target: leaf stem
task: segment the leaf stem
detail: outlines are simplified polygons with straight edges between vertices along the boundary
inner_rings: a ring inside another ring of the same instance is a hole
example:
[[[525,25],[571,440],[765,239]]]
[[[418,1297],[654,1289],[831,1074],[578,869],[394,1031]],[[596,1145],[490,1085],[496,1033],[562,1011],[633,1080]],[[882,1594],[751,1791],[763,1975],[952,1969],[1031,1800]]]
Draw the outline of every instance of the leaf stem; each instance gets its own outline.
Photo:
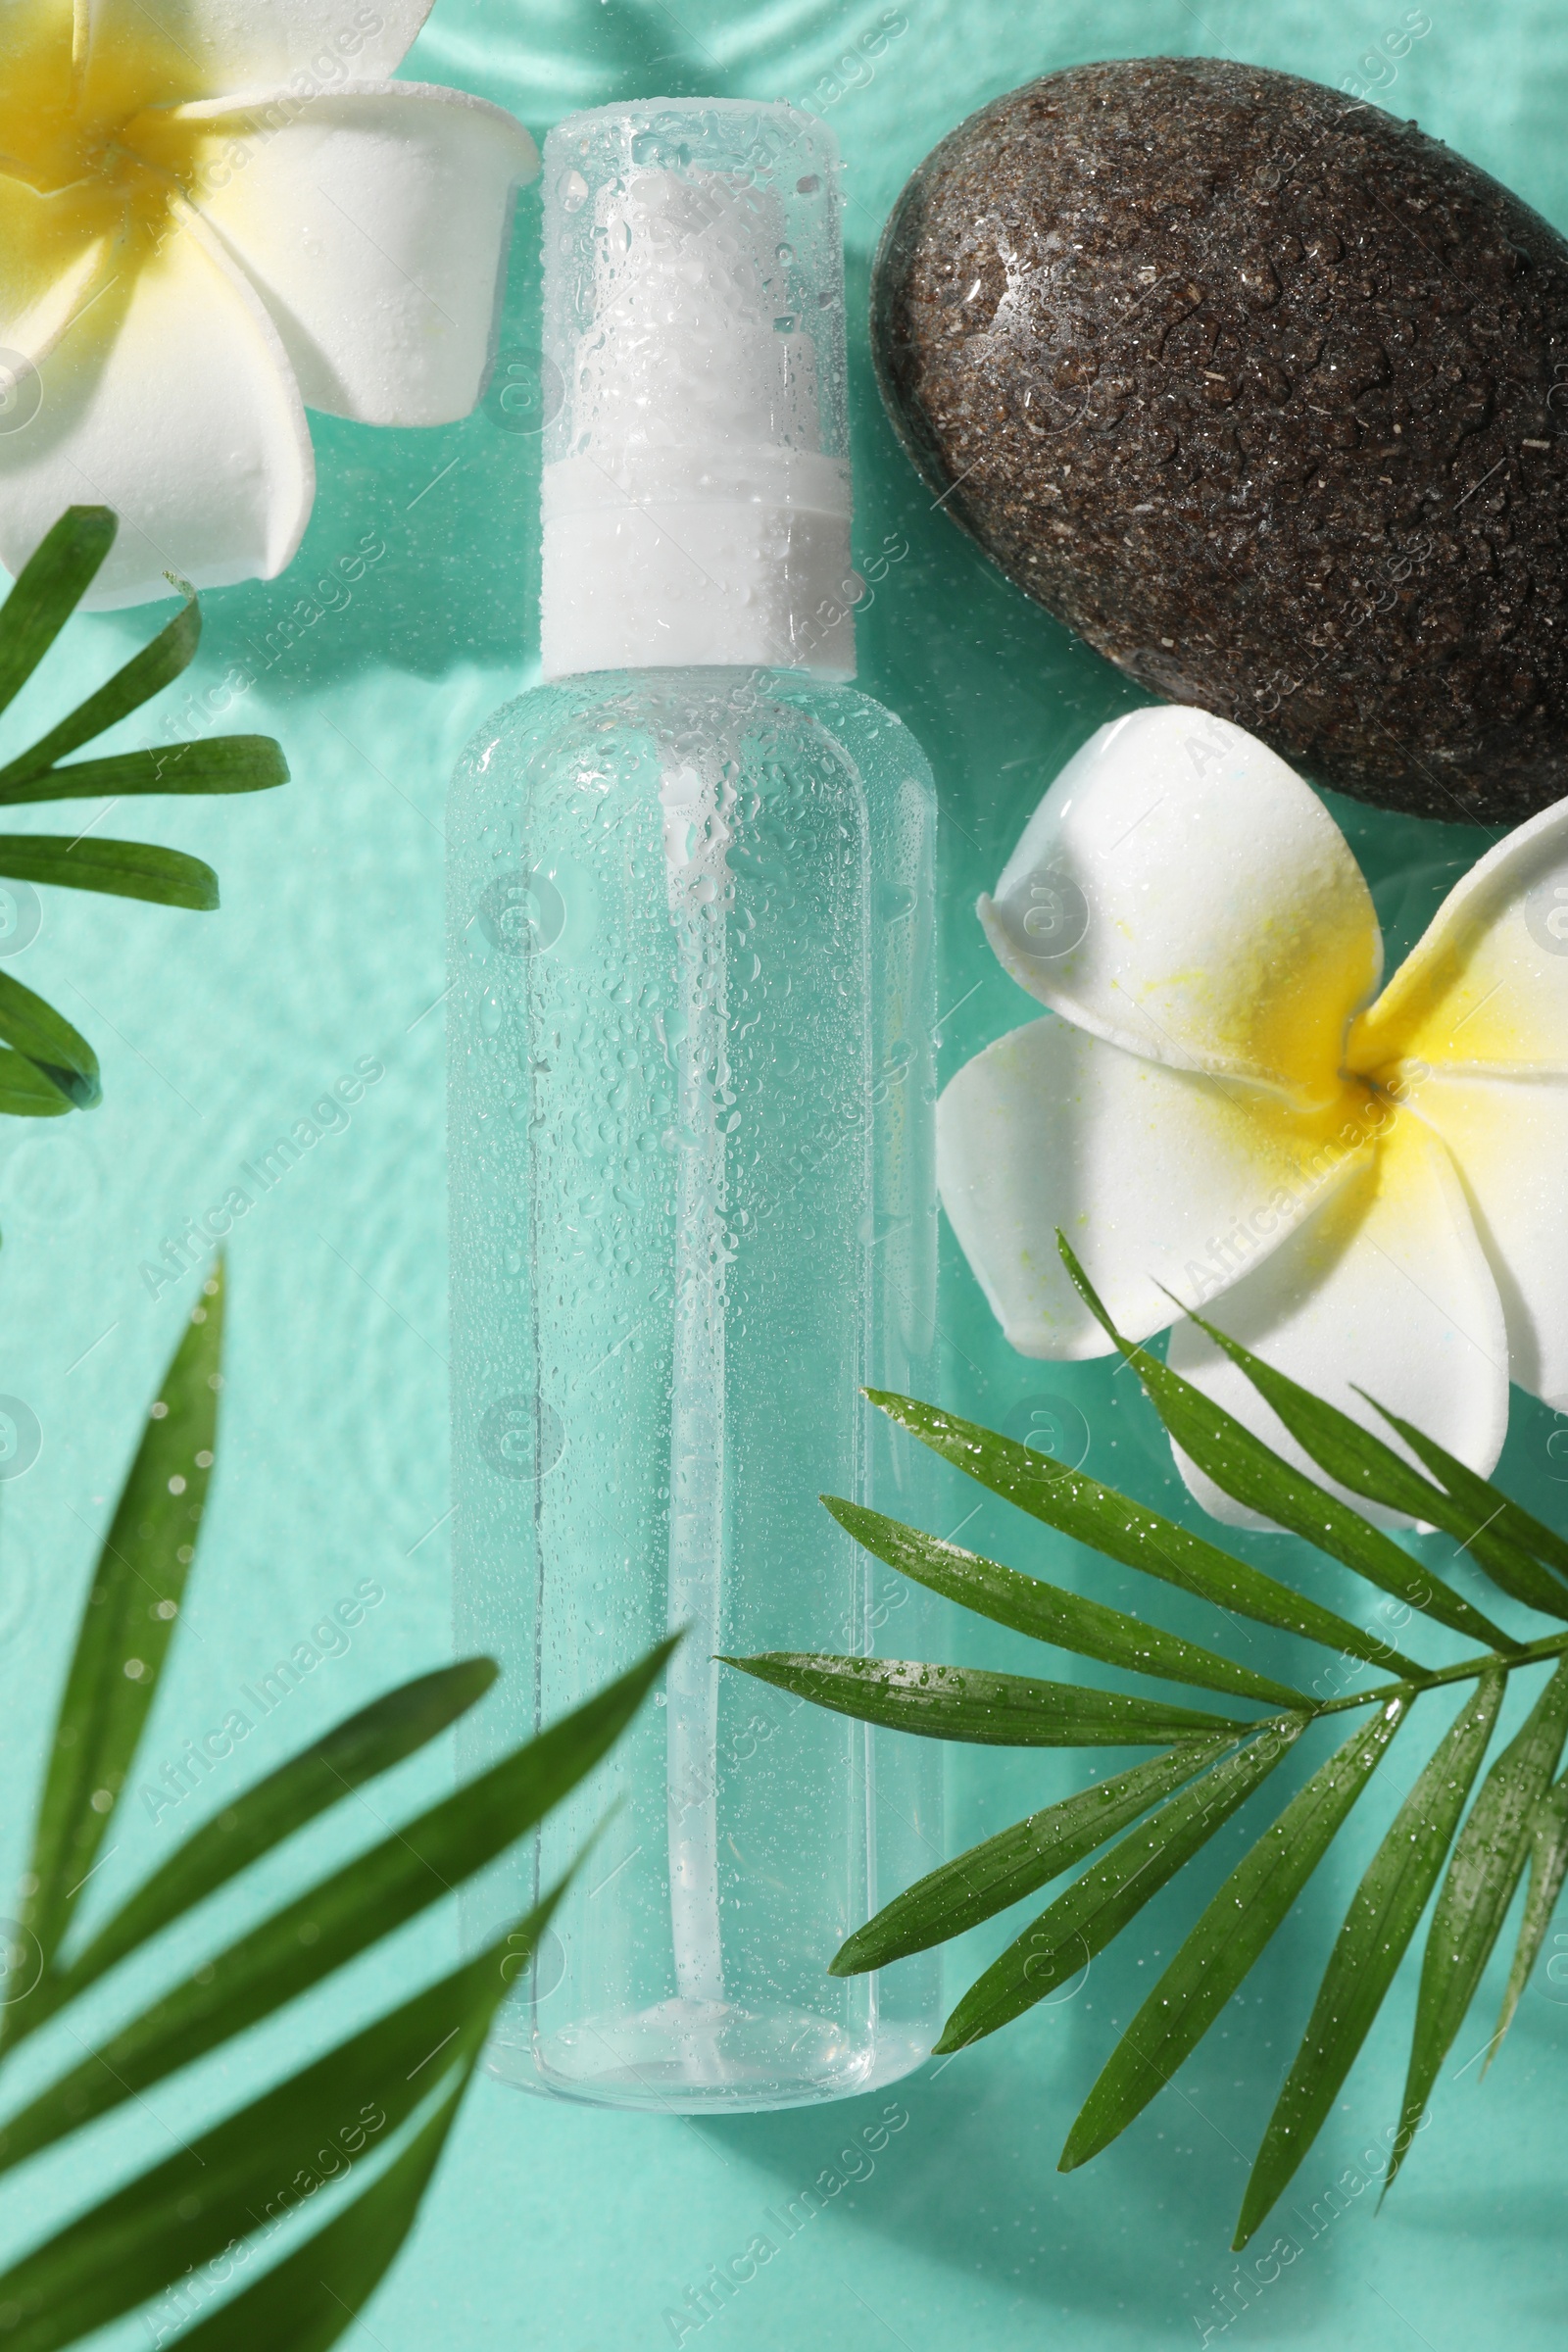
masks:
[[[1562,1633],[1505,1651],[1485,1653],[1416,1678],[1411,1677],[1324,1702],[1315,1711],[1313,1719],[1339,1712],[1388,1701],[1413,1689],[1416,1692],[1479,1677],[1494,1665],[1507,1672],[1568,1653],[1568,1633]]]

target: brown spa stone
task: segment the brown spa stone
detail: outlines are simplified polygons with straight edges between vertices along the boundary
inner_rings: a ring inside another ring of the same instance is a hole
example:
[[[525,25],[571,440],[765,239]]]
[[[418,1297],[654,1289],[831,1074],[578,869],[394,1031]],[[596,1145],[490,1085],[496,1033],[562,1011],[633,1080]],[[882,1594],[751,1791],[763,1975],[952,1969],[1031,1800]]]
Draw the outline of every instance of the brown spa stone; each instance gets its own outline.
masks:
[[[1413,125],[1300,77],[1204,58],[1093,64],[1046,76],[983,109],[949,136],[909,179],[891,217],[873,271],[873,342],[885,402],[923,478],[1006,575],[1152,693],[1223,712],[1321,783],[1402,811],[1509,824],[1568,793],[1568,243],[1514,195]]]

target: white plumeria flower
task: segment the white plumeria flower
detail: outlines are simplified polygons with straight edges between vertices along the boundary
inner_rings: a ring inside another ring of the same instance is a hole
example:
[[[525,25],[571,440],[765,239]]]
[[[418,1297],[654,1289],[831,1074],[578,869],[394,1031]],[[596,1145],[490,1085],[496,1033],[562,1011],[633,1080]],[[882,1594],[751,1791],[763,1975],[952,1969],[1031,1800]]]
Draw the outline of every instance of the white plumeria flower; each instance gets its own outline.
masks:
[[[942,1095],[937,1123],[943,1204],[1008,1340],[1025,1356],[1081,1359],[1108,1347],[1066,1277],[1055,1244],[1060,1227],[1123,1335],[1142,1341],[1191,1308],[1387,1438],[1358,1388],[1423,1429],[1478,1473],[1491,1471],[1505,1437],[1509,1378],[1541,1397],[1568,1402],[1568,800],[1499,841],[1447,897],[1419,945],[1379,995],[1383,947],[1368,889],[1341,832],[1310,788],[1241,728],[1198,710],[1160,706],[1101,728],[1065,767],[1035,813],[980,918],[1005,969],[1052,1010],[970,1060]],[[1297,1464],[1312,1467],[1241,1372],[1185,1317],[1174,1324],[1168,1361]],[[1217,1517],[1256,1522],[1178,1454],[1189,1488]]]
[[[306,406],[371,423],[433,424],[460,418],[475,405],[487,366],[514,186],[538,168],[533,141],[510,114],[454,90],[385,79],[415,39],[428,0],[0,0],[0,560],[14,574],[68,504],[105,504],[118,511],[122,529],[87,603],[112,608],[170,594],[167,570],[208,587],[277,573],[293,556],[312,509],[315,475]]]

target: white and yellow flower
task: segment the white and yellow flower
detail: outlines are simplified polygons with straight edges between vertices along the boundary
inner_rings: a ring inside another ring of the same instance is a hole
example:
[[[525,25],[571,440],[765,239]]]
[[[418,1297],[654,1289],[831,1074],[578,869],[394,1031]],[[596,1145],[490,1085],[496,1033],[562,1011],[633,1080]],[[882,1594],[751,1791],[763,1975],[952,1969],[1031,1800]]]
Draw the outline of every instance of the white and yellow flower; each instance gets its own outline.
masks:
[[[436,424],[466,415],[483,387],[513,188],[538,167],[532,140],[512,116],[458,91],[386,79],[415,39],[428,0],[7,0],[0,7],[0,561],[14,573],[67,504],[108,504],[121,515],[121,534],[87,602],[112,607],[169,594],[168,569],[207,587],[278,572],[294,554],[312,507],[315,474],[306,407],[374,423]]]
[[[1054,1239],[1062,1228],[1122,1333],[1144,1340],[1187,1307],[1201,1311],[1268,1361],[1384,1434],[1357,1388],[1416,1423],[1478,1472],[1491,1470],[1505,1436],[1509,1379],[1543,1398],[1568,1400],[1568,800],[1499,841],[1448,895],[1419,945],[1381,992],[1383,945],[1367,887],[1342,834],[1312,791],[1257,740],[1209,713],[1161,706],[1103,727],[1065,767],[1031,820],[980,919],[1003,964],[1052,1013],[999,1040],[957,1073],[938,1106],[939,1169],[944,1206],[1010,1344],[1026,1356],[1075,1358],[1104,1353],[1107,1342],[1066,1279]],[[1240,1372],[1184,1317],[1171,1335],[1169,1362],[1298,1463],[1306,1459]],[[1248,1517],[1185,1461],[1188,1485],[1221,1518]]]

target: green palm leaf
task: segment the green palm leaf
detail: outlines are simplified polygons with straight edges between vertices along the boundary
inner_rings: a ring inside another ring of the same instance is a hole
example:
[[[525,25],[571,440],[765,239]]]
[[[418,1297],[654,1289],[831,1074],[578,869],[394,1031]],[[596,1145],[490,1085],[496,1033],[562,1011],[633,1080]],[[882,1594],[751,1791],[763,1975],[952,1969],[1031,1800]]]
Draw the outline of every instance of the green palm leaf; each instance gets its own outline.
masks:
[[[1427,1521],[1454,1537],[1506,1595],[1546,1614],[1568,1619],[1568,1590],[1517,1545],[1498,1536],[1494,1526],[1478,1525],[1469,1510],[1350,1417],[1269,1365],[1196,1313],[1191,1318],[1246,1375],[1304,1450],[1340,1485],[1417,1521]],[[1493,1519],[1506,1499],[1482,1481],[1491,1501],[1486,1518]]]
[[[44,1079],[75,1108],[94,1107],[102,1097],[97,1059],[88,1042],[55,1008],[8,973],[0,973],[0,1041],[33,1063]]]
[[[1568,1868],[1568,1776],[1556,1783],[1537,1803],[1530,1830],[1530,1876],[1523,1921],[1492,2048],[1481,2072],[1487,2073],[1510,2025],[1552,1920]]]
[[[954,2007],[935,2048],[949,2055],[1006,2025],[1073,1979],[1123,1933],[1263,1784],[1313,1721],[1349,1712],[1360,1726],[1250,1844],[1103,2068],[1062,2153],[1069,2170],[1107,2144],[1145,2107],[1219,2016],[1328,1850],[1399,1726],[1428,1693],[1475,1684],[1368,1865],[1333,1950],[1306,2032],[1264,2133],[1239,2221],[1240,2247],[1277,2199],[1329,2113],[1438,1884],[1398,2147],[1400,2156],[1479,1982],[1528,1859],[1531,1883],[1494,2047],[1537,1962],[1568,1872],[1568,1775],[1550,1787],[1568,1724],[1568,1630],[1526,1641],[1499,1628],[1361,1515],[1360,1500],[1447,1531],[1510,1600],[1568,1619],[1568,1543],[1395,1415],[1384,1415],[1423,1467],[1205,1323],[1314,1464],[1352,1499],[1330,1494],[1165,1366],[1118,1337],[1060,1235],[1062,1259],[1116,1347],[1140,1371],[1170,1437],[1228,1493],[1473,1644],[1463,1657],[1430,1669],[1139,1501],[945,1408],[877,1391],[866,1396],[898,1426],[979,1485],[1073,1542],[1241,1617],[1303,1638],[1396,1677],[1356,1690],[1319,1673],[1310,1694],[1109,1606],[840,1498],[822,1497],[836,1521],[891,1568],[980,1617],[1136,1676],[1153,1676],[1287,1709],[1250,1725],[1096,1690],[919,1662],[788,1653],[724,1661],[828,1709],[917,1735],[1021,1747],[1151,1741],[1167,1751],[1034,1813],[926,1875],[849,1936],[829,1964],[841,1977],[880,1968],[967,1932],[1087,1860],[1089,1865],[987,1968]],[[1512,1675],[1541,1663],[1555,1669],[1529,1721],[1463,1811]]]
[[[1408,1713],[1409,1696],[1389,1700],[1321,1766],[1226,1880],[1125,2032],[1072,2127],[1060,2160],[1060,2170],[1072,2171],[1119,2135],[1173,2075],[1211,2026],[1283,1921],[1377,1767]]]
[[[304,2244],[200,2324],[202,2343],[329,2344],[391,2263],[414,2218],[496,2010],[559,1899],[561,1888],[481,1953],[56,2229],[0,2276],[0,2332],[12,2352],[55,2352],[186,2282],[191,2271],[222,2254],[246,2264],[262,2251],[305,2180],[312,2189],[362,2160],[375,2179]],[[348,1793],[424,1746],[490,1688],[496,1669],[483,1658],[430,1674],[373,1702],[240,1795],[183,1844],[70,1960],[61,1949],[143,1729],[191,1565],[216,1439],[222,1289],[214,1277],[182,1337],[110,1524],[68,1672],[33,1839],[28,1919],[21,1937],[40,1973],[2,2012],[16,2039],[60,2016],[78,2049],[68,2008],[83,1989]],[[0,2162],[46,2147],[266,2018],[463,1883],[513,1842],[604,1759],[674,1645],[666,1642],[574,1713],[277,1909],[47,2086],[0,2127]]]
[[[163,847],[93,836],[0,835],[0,874],[32,882],[121,896],[196,910],[214,911],[219,906],[218,876],[206,862]]]
[[[453,1890],[527,1832],[598,1763],[628,1724],[675,1645],[668,1641],[577,1710],[433,1807],[277,1910],[256,1929],[219,1952],[0,2127],[0,2170],[12,2167],[272,2013]]]
[[[1194,1856],[1282,1762],[1305,1727],[1303,1718],[1286,1717],[1263,1727],[1259,1734],[1172,1799],[1056,1899],[972,1985],[950,2016],[934,2050],[942,2054],[959,2049],[1004,2026],[1072,1978],[1109,1944]]]
[[[848,1976],[875,1969],[957,1936],[1027,1895],[1088,1856],[1168,1793],[1209,1767],[1233,1742],[1219,1735],[1210,1740],[1195,1740],[1028,1817],[939,1868],[898,1897],[845,1942],[830,1964],[830,1974]]]
[[[1390,1595],[1455,1631],[1498,1648],[1508,1647],[1510,1638],[1353,1509],[1282,1459],[1250,1430],[1187,1380],[1118,1334],[1064,1238],[1058,1237],[1058,1247],[1076,1288],[1125,1360],[1133,1365],[1172,1440],[1228,1495],[1344,1563]]]
[[[184,2352],[256,2352],[259,2346],[288,2346],[288,2352],[323,2352],[351,2328],[401,2249],[448,2138],[478,2055],[476,2046],[458,2070],[455,2083],[390,2166],[341,2212],[264,2276],[177,2338]]]
[[[174,1354],[101,1550],[82,1613],[60,1711],[34,1838],[23,1924],[37,1939],[46,1962],[53,1959],[95,1860],[137,1746],[177,1616],[198,1534],[214,1455],[222,1331],[221,1270],[209,1281]],[[14,2034],[24,2029],[25,2012],[16,2007],[3,2013]]]
[[[181,610],[152,641],[44,737],[0,769],[0,786],[40,776],[71,752],[103,733],[158,694],[187,667],[200,643],[201,612],[192,593]]]
[[[1280,2196],[1326,2120],[1387,1992],[1438,1879],[1502,1702],[1507,1681],[1499,1668],[1486,1673],[1419,1777],[1364,1875],[1336,1943],[1301,2044],[1268,2126],[1244,2199],[1234,2246],[1243,2248]]]
[[[1169,1519],[1041,1453],[942,1409],[870,1389],[869,1400],[948,1462],[1030,1515],[1091,1548],[1221,1608],[1397,1673],[1419,1675],[1421,1670],[1375,1637]]]
[[[179,612],[117,673],[39,739],[0,767],[0,805],[105,795],[243,791],[268,788],[288,780],[280,748],[268,737],[240,736],[118,753],[63,768],[55,763],[134,712],[186,669],[200,642],[201,613],[192,593]],[[117,519],[106,508],[68,509],[24,566],[0,611],[0,711],[7,707],[39,664],[94,578],[117,535]],[[156,845],[101,839],[80,832],[73,836],[0,836],[0,871],[30,883],[69,887],[207,912],[219,905],[218,877],[203,861]],[[41,1116],[93,1107],[100,1099],[98,1063],[90,1046],[56,1009],[10,975],[0,973],[0,1044],[34,1066],[24,1075],[5,1054],[0,1072],[0,1114]]]
[[[1440,2069],[1464,2022],[1528,1858],[1536,1809],[1556,1769],[1568,1725],[1568,1661],[1558,1666],[1519,1734],[1493,1766],[1460,1833],[1439,1896],[1424,1954],[1412,2048],[1398,2130],[1385,2188],[1392,2185],[1421,2121]]]
[[[510,1984],[502,1969],[516,1946],[502,1936],[467,1964],[365,2029],[95,2206],[0,2275],[0,2308],[17,2312],[7,2352],[51,2352],[105,2325],[275,2219],[300,2171],[312,2172],[319,2151],[378,2112],[376,2132],[397,2130],[455,2066],[470,2063]]]
[[[1475,1527],[1496,1533],[1520,1549],[1568,1577],[1568,1542],[1464,1465],[1412,1424],[1395,1414],[1368,1396],[1367,1399],[1444,1485],[1457,1503],[1476,1514]]]
[[[1035,1746],[1159,1744],[1220,1731],[1239,1736],[1250,1726],[1209,1713],[1169,1706],[1134,1696],[1011,1676],[954,1669],[919,1661],[889,1661],[809,1653],[764,1653],[747,1658],[721,1658],[721,1662],[836,1712],[925,1737],[990,1744]]]
[[[312,1820],[437,1737],[493,1686],[499,1670],[492,1659],[477,1657],[417,1677],[358,1712],[250,1788],[195,1832],[69,1962],[59,1978],[61,1994],[72,1998],[122,1958]]]
[[[0,785],[0,807],[74,799],[164,794],[229,794],[273,788],[289,781],[289,772],[279,745],[270,738],[252,735],[231,735],[133,750],[45,770]]]
[[[1129,1670],[1280,1707],[1310,1706],[1303,1693],[1126,1614],[974,1554],[855,1503],[823,1495],[826,1509],[860,1544],[901,1573],[969,1609],[1038,1640]]]
[[[0,711],[7,708],[39,664],[92,582],[113,545],[118,526],[114,515],[103,507],[72,507],[55,523],[17,577],[0,614]]]
[[[77,1107],[71,1095],[41,1068],[18,1052],[0,1046],[0,1113],[17,1116],[59,1116]]]

